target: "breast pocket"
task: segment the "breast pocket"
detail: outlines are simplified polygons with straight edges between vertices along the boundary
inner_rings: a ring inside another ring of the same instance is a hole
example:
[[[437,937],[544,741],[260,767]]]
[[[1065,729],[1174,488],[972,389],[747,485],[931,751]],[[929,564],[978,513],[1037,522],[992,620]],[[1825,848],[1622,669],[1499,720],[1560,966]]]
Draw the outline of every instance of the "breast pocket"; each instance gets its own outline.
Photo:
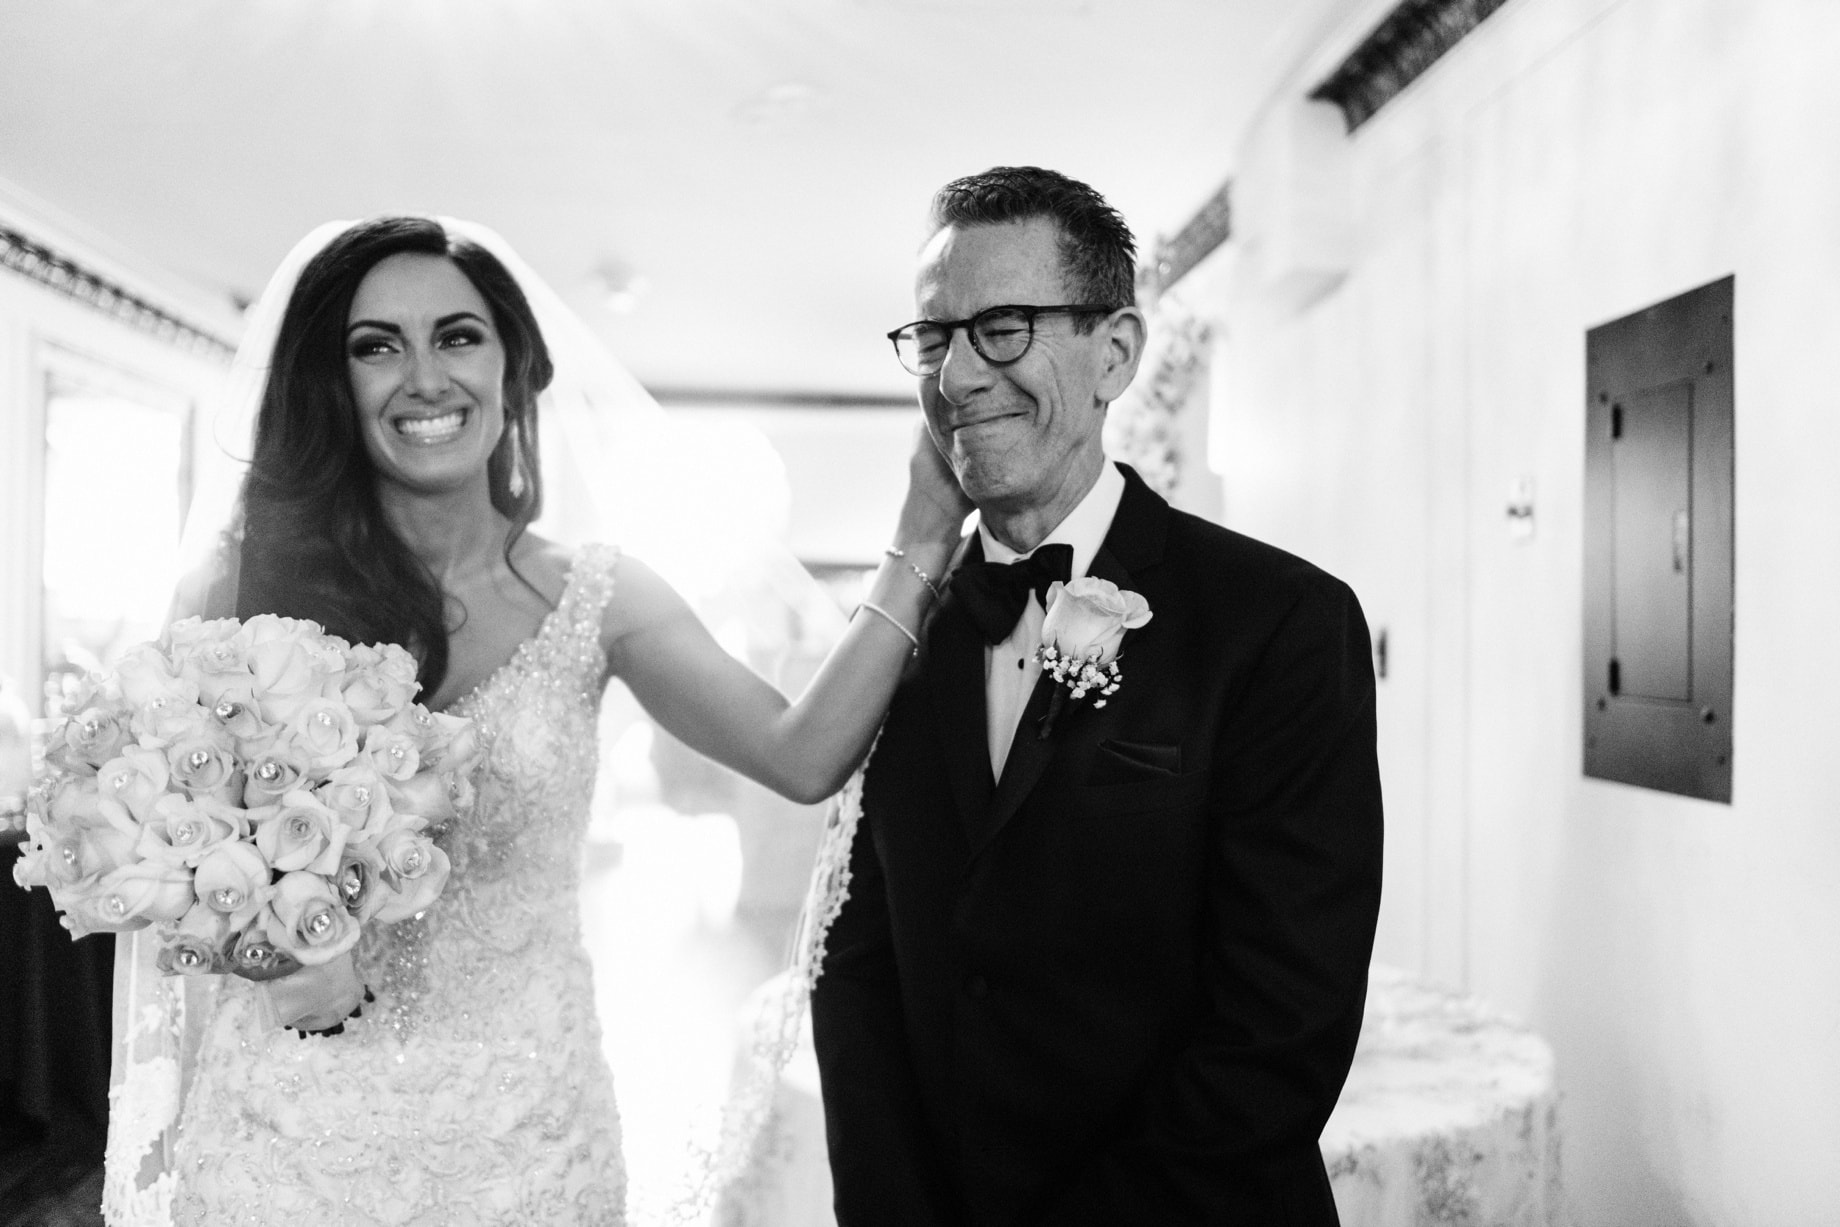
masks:
[[[1147,814],[1193,808],[1205,800],[1210,780],[1210,771],[1202,770],[1178,774],[1145,772],[1136,778],[1100,783],[1091,783],[1071,790],[1068,807],[1076,816],[1097,818]]]
[[[1087,785],[1108,785],[1153,780],[1180,775],[1182,771],[1182,754],[1180,745],[1132,741],[1108,738],[1098,743],[1085,778]]]

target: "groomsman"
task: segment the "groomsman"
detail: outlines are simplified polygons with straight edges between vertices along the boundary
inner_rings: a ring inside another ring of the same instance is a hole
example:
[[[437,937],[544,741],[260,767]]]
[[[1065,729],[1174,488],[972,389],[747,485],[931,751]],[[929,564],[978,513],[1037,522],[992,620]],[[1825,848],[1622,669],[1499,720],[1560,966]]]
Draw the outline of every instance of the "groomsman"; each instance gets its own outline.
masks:
[[[1145,347],[1146,320],[1134,304],[1135,243],[1122,218],[1091,188],[1049,170],[1000,167],[941,189],[916,279],[917,321],[889,334],[917,389],[930,432],[980,513],[895,699],[867,773],[848,901],[832,929],[813,1005],[838,1220],[843,1227],[889,1225],[1335,1224],[1338,1219],[1316,1141],[1345,1079],[1359,1029],[1380,890],[1382,824],[1367,627],[1347,586],[1299,558],[1169,507],[1126,466],[1106,462],[1099,441],[1106,407],[1129,386]],[[1040,652],[1045,632],[1059,647],[1117,654],[1094,690]]]

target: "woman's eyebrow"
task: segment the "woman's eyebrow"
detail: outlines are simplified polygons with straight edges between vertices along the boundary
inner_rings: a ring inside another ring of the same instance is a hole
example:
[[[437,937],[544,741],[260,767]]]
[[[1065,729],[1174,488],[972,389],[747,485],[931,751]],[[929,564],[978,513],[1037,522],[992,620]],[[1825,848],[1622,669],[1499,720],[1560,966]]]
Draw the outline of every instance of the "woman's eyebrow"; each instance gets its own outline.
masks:
[[[348,334],[360,328],[372,328],[399,336],[404,335],[401,327],[393,323],[378,320],[360,319],[349,323],[347,330]],[[435,322],[435,328],[442,328],[462,320],[471,320],[484,324],[485,320],[476,313],[469,311],[460,311],[438,318]]]

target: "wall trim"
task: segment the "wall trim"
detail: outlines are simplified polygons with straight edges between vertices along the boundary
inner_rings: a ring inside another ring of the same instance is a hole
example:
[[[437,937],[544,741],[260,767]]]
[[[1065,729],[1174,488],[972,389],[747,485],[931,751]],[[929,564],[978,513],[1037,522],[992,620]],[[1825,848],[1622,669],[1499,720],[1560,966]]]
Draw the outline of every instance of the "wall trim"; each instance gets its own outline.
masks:
[[[1151,304],[1211,253],[1227,241],[1232,233],[1231,179],[1222,184],[1184,225],[1170,238],[1157,240],[1149,261],[1140,268],[1138,276],[1140,302]]]
[[[1333,103],[1342,110],[1349,133],[1355,131],[1493,13],[1505,5],[1508,0],[1402,0],[1308,97]]]
[[[228,363],[236,351],[235,344],[212,330],[190,322],[74,259],[10,226],[0,222],[0,267],[181,349]]]

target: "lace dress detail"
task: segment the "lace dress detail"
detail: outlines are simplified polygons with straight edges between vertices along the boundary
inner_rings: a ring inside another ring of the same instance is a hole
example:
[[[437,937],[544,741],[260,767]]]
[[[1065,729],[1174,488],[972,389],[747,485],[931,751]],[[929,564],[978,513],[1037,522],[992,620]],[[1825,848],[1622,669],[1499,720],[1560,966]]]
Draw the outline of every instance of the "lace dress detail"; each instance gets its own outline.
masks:
[[[623,1224],[625,1180],[611,1076],[605,1063],[578,914],[582,846],[597,761],[596,720],[605,662],[598,638],[619,555],[609,547],[590,547],[578,555],[559,606],[507,663],[452,709],[479,722],[487,751],[474,812],[453,822],[438,838],[453,863],[447,890],[424,915],[365,935],[356,964],[377,999],[337,1037],[304,1037],[260,1024],[254,985],[230,979],[206,1028],[175,1154],[178,1182],[173,1219],[184,1224]]]

